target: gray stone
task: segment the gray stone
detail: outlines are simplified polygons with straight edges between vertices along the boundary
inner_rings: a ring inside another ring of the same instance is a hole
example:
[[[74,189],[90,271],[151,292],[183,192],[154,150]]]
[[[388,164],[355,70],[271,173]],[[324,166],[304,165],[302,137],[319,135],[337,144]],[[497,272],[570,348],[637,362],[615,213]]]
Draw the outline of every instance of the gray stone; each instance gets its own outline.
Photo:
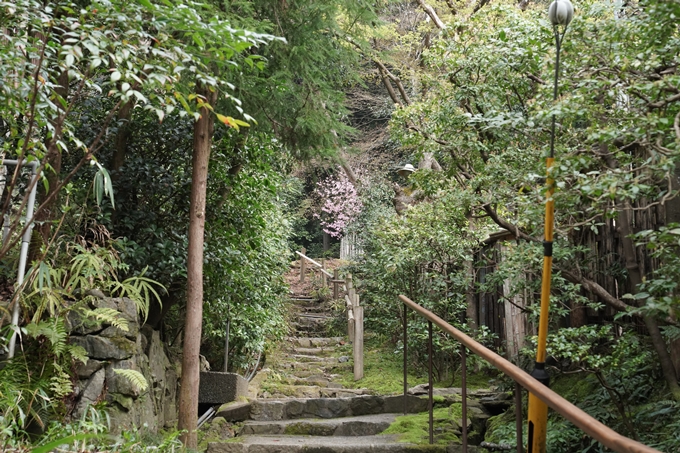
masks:
[[[271,434],[282,434],[324,436],[366,436],[378,434],[385,430],[396,418],[397,414],[380,414],[364,416],[329,419],[307,419],[272,421],[247,421],[238,435]]]
[[[250,418],[254,420],[280,420],[285,418],[284,413],[286,404],[284,401],[272,400],[257,400],[252,403]]]
[[[88,357],[96,359],[104,359],[102,360],[112,359],[119,360],[131,357],[136,351],[136,344],[128,339],[118,337],[109,339],[91,335],[83,337],[70,337],[71,344],[77,345],[83,347],[87,353]]]
[[[86,291],[85,290],[85,294],[89,296],[92,296],[96,298],[100,298],[101,299],[106,298],[106,295],[99,289],[90,289]]]
[[[199,403],[217,404],[221,404],[237,400],[238,398],[247,396],[248,388],[248,381],[238,374],[233,373],[211,372],[200,372],[199,399]]]
[[[383,413],[384,411],[384,398],[377,396],[360,396],[362,397],[350,398],[350,410],[352,415],[363,415]]]
[[[77,376],[81,379],[87,379],[93,374],[98,371],[103,367],[104,363],[100,361],[93,359],[88,359],[87,363],[83,363],[79,362],[76,366],[76,372]]]
[[[108,309],[118,310],[118,307],[114,299],[105,297],[101,298],[97,298],[90,304],[95,308],[110,308]]]
[[[198,435],[199,439],[199,443],[214,441],[224,440],[235,437],[235,432],[230,423],[224,418],[218,416],[209,423],[204,424],[199,431]]]
[[[93,320],[84,316],[76,310],[70,310],[66,316],[69,333],[80,335],[86,335],[100,331],[104,328],[102,323]]]
[[[387,413],[403,413],[404,407],[404,395],[399,395],[397,396],[390,396],[384,397],[384,411]],[[406,395],[407,413],[417,413],[426,411],[428,407],[428,403],[427,399],[422,398],[411,395]]]
[[[161,412],[163,413],[164,427],[167,428],[173,427],[177,420],[176,395],[178,380],[177,374],[174,368],[170,365],[165,374],[165,384],[164,395],[161,401]]]
[[[101,331],[98,335],[105,338],[124,337],[128,338],[133,340],[137,338],[139,325],[135,323],[128,322],[128,330],[126,331],[114,326],[110,326]]]
[[[350,406],[350,402],[351,398],[316,398],[306,400],[305,408],[303,416],[307,417],[330,418],[342,417],[351,415]]]
[[[116,305],[117,310],[129,321],[136,323],[138,322],[137,306],[135,302],[128,298],[117,298],[112,300]]]
[[[80,393],[80,399],[76,407],[75,412],[78,416],[84,413],[88,406],[96,402],[101,396],[104,387],[105,377],[105,370],[101,369],[96,371],[83,387]]]
[[[341,384],[336,382],[330,382],[327,384],[327,388],[334,389],[342,389],[345,387]]]
[[[425,384],[420,384],[408,389],[408,394],[415,395],[424,395],[428,394],[429,386],[426,382]]]
[[[283,418],[290,419],[294,419],[303,417],[306,409],[306,404],[305,400],[292,399],[287,401],[285,409],[285,417]]]
[[[295,436],[276,435],[272,436],[246,436],[240,442],[208,443],[207,453],[334,453],[411,453],[424,451],[421,447],[410,444],[398,442],[398,438],[394,435],[354,436],[349,437],[341,436],[330,437],[314,436]],[[427,451],[431,453],[446,453],[446,446],[428,446]],[[477,452],[473,449],[469,449],[470,453]]]
[[[338,358],[338,362],[340,363],[344,363],[349,362],[350,358],[349,356],[342,356]]]
[[[251,408],[251,403],[247,402],[239,401],[234,401],[222,405],[217,411],[216,416],[224,418],[225,420],[234,422],[237,421],[242,421],[246,420],[250,418]]]
[[[128,360],[115,361],[106,367],[106,375],[108,391],[111,394],[119,394],[137,398],[140,394],[140,390],[127,378],[115,372],[116,369],[123,370],[133,370],[140,371],[134,359]]]

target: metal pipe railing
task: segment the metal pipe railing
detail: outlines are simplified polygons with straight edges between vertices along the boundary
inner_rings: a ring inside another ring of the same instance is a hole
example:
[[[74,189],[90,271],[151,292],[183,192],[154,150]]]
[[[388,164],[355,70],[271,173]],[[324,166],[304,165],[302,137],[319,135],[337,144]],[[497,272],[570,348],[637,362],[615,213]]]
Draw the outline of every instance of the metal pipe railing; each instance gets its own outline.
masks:
[[[431,323],[436,325],[470,350],[510,377],[519,385],[524,388],[572,423],[585,433],[617,453],[662,453],[655,449],[623,436],[600,422],[559,395],[546,386],[538,382],[523,370],[504,358],[477,342],[436,315],[403,295],[399,295],[399,298],[405,306],[413,310]],[[462,424],[465,428],[467,424],[466,415],[464,411]],[[406,333],[403,340],[406,345]],[[464,452],[468,451],[464,445]],[[517,445],[521,444],[520,438]],[[518,432],[522,430],[520,426]]]

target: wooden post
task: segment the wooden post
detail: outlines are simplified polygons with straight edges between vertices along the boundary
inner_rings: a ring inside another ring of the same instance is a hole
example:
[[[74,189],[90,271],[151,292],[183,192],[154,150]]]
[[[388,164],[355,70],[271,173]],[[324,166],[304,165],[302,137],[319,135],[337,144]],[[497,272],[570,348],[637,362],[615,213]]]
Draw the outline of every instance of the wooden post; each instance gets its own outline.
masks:
[[[363,378],[364,374],[364,369],[363,364],[364,360],[363,353],[363,322],[364,318],[363,307],[359,306],[355,306],[353,310],[355,319],[355,332],[353,345],[354,367],[354,377],[355,381]]]
[[[328,285],[327,284],[327,277],[323,270],[325,270],[325,258],[322,258],[321,261],[321,268],[322,272],[320,272],[322,280],[322,285],[325,289]]]
[[[336,268],[333,272],[333,299],[336,300],[339,298],[339,287],[337,282],[339,279],[339,272]]]
[[[300,281],[304,283],[306,267],[306,262],[304,258],[300,256]],[[302,255],[306,254],[306,250],[303,246],[301,250]]]
[[[353,300],[354,288],[353,289],[352,275],[348,274],[345,279],[346,285],[347,294],[345,298],[348,316],[348,340],[353,343],[355,334],[355,323],[353,309],[354,304]]]
[[[348,334],[348,339],[351,344],[354,340],[355,328],[355,323],[353,307],[352,302],[349,296],[345,296],[347,312],[348,320],[347,330]]]

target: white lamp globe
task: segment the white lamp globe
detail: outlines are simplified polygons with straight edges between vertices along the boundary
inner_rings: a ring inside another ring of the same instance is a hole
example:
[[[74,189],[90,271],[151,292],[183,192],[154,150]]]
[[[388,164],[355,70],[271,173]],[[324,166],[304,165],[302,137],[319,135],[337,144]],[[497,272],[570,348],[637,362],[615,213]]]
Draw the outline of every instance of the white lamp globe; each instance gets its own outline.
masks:
[[[562,25],[567,26],[571,21],[573,17],[574,11],[572,3],[568,0],[556,0],[551,3],[549,7],[548,12],[549,19],[553,25]]]

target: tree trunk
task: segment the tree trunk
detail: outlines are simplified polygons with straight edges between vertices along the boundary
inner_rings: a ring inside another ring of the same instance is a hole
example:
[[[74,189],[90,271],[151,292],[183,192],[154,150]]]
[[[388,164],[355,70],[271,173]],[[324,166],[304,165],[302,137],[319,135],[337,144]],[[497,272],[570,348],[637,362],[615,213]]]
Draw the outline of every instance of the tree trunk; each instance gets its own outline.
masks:
[[[644,315],[643,320],[651,339],[653,345],[658,357],[662,372],[671,392],[673,399],[680,402],[680,391],[674,366],[667,348],[667,346],[662,336],[656,319],[648,315]],[[627,201],[625,207],[619,211],[618,218],[621,232],[625,263],[631,284],[631,293],[637,292],[637,288],[642,282],[642,278],[636,254],[635,246],[630,236],[633,232],[631,227],[632,223],[632,210]]]
[[[115,140],[115,147],[110,166],[112,179],[116,180],[119,176],[119,172],[125,161],[130,133],[130,129],[129,124],[132,112],[133,103],[129,101],[124,104],[121,107],[118,114],[118,129]]]
[[[196,431],[198,414],[198,398],[200,374],[199,365],[199,358],[202,324],[203,292],[203,256],[205,221],[206,192],[210,151],[214,125],[214,118],[207,108],[202,108],[200,117],[194,126],[192,183],[190,209],[187,268],[187,299],[185,325],[185,335],[183,351],[178,423],[178,429],[186,431],[180,438],[187,449],[197,449],[197,436]],[[210,105],[215,103],[218,94],[207,89],[203,89],[203,94]]]

